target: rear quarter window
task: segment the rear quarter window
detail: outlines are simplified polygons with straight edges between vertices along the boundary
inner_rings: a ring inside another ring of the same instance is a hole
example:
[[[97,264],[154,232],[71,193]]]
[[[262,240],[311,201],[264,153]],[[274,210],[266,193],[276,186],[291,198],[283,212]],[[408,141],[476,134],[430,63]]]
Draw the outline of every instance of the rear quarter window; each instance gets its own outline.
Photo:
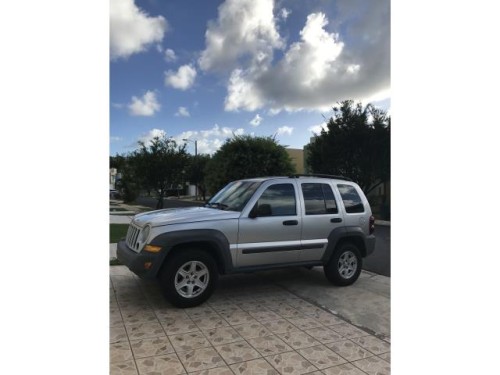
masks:
[[[357,191],[353,186],[349,185],[339,184],[337,186],[341,195],[345,208],[347,213],[364,213],[364,206],[362,200]]]

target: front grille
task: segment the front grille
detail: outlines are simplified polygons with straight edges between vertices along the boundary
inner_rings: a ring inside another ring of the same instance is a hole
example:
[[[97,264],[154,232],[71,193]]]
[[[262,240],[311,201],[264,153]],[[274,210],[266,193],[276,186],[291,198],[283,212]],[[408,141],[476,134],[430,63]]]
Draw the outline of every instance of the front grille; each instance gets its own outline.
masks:
[[[139,244],[137,240],[140,233],[140,228],[131,223],[128,228],[126,239],[126,242],[129,247],[135,251],[139,251]]]

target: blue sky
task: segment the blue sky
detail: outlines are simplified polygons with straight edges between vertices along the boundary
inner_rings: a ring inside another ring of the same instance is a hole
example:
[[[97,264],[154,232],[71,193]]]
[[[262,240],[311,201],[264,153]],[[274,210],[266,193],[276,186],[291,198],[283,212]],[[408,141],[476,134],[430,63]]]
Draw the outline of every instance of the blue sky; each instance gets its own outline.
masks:
[[[198,141],[198,153],[213,153],[233,134],[275,135],[280,144],[301,149],[331,114],[331,108],[336,102],[347,99],[372,103],[390,112],[390,14],[389,1],[327,0],[296,1],[292,0],[110,0],[110,155],[126,153],[136,148],[138,140],[147,141],[156,135],[166,134],[180,142],[186,138]]]

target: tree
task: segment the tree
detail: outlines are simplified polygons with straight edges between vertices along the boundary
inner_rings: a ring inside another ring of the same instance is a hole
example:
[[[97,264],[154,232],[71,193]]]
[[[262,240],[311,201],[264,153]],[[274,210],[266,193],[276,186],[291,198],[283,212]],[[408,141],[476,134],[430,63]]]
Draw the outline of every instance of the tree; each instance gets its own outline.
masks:
[[[131,202],[135,200],[139,193],[139,186],[136,180],[135,171],[132,164],[130,155],[122,155],[116,154],[116,156],[110,156],[110,168],[116,168],[122,178],[117,179],[115,185],[122,195],[125,202]]]
[[[116,154],[115,156],[110,156],[110,168],[115,168],[119,171],[120,171],[125,168],[125,166],[127,162],[127,156],[123,155]]]
[[[206,200],[206,191],[205,170],[206,166],[211,159],[210,155],[206,154],[202,154],[194,156],[190,156],[188,165],[187,169],[186,178],[190,183],[196,185],[198,188],[199,193],[203,196],[203,200]]]
[[[322,130],[309,145],[306,158],[314,173],[320,173],[346,176],[357,182],[366,194],[390,179],[390,119],[384,111],[376,108],[369,104],[364,108],[360,102],[355,105],[353,101],[348,100],[333,108],[334,115],[329,120],[327,125],[328,131]]]
[[[161,137],[156,137],[147,144],[143,142],[139,142],[139,149],[133,152],[130,157],[130,161],[132,165],[136,181],[143,189],[152,189],[158,193],[158,198],[157,209],[163,208],[163,199],[166,195],[167,189],[184,182],[184,174],[188,159],[186,151],[186,145],[177,146],[179,145],[173,140],[165,136]]]
[[[212,194],[217,192],[218,190],[231,181],[248,178],[268,176],[289,175],[295,173],[295,169],[285,147],[278,144],[274,137],[253,137],[249,135],[235,136],[231,139],[226,140],[223,146],[215,153],[205,169],[207,187]]]

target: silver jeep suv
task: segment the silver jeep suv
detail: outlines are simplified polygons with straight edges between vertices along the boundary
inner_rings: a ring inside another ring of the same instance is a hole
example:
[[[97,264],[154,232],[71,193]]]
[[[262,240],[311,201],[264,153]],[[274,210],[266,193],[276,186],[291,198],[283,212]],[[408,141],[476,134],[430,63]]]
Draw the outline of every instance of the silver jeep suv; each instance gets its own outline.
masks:
[[[130,224],[126,238],[118,243],[117,258],[132,271],[143,278],[157,278],[167,299],[178,307],[190,307],[198,305],[207,300],[215,288],[219,274],[227,274],[293,266],[323,266],[327,279],[336,285],[345,286],[354,283],[361,272],[362,258],[372,253],[375,245],[374,222],[370,206],[363,192],[357,184],[344,177],[321,175],[308,176],[296,175],[289,177],[270,177],[241,180],[230,183],[210,199],[204,207],[198,207],[158,210],[136,215]]]

